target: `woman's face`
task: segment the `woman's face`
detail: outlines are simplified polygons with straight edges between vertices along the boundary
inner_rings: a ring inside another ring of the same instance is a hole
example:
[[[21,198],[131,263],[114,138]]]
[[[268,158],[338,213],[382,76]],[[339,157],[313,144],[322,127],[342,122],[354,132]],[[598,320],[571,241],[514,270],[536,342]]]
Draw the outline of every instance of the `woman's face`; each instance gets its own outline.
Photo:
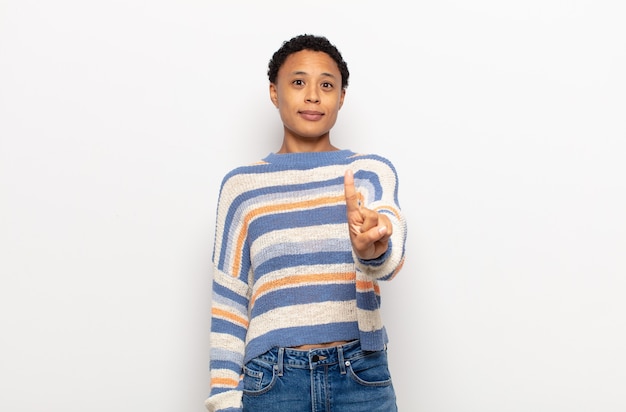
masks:
[[[327,53],[308,50],[302,50],[289,56],[279,70],[275,83],[270,83],[270,96],[273,103],[279,110],[284,127],[285,139],[291,141],[314,142],[320,139],[328,139],[330,131],[337,119],[338,113],[343,103],[345,91],[342,87],[342,80],[340,71],[335,61]]]

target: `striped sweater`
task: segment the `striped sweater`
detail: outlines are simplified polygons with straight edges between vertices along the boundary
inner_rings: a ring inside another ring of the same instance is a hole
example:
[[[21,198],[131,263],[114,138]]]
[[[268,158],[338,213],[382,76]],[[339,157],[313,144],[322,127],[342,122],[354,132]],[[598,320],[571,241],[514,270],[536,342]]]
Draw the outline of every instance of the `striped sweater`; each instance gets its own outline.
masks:
[[[346,150],[326,152],[271,154],[257,164],[237,168],[226,175],[222,181],[217,208],[213,263],[213,282],[210,365],[211,391],[206,403],[208,411],[242,411],[242,368],[247,361],[277,346],[290,347],[306,344],[359,339],[364,350],[382,350],[388,340],[379,312],[381,300],[377,280],[391,280],[402,266],[404,259],[406,224],[398,203],[398,181],[395,169],[387,159],[376,155],[362,155]],[[394,226],[387,252],[375,260],[362,260],[353,255],[346,216],[343,176],[347,169],[353,169],[356,189],[362,194],[365,207],[387,215]]]

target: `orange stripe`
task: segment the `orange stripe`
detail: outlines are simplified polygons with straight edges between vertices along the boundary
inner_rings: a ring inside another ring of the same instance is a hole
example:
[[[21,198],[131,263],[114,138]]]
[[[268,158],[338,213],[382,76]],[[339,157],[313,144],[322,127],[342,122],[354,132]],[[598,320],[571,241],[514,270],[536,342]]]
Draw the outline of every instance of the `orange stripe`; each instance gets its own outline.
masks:
[[[316,199],[286,204],[270,205],[258,208],[251,211],[244,217],[244,226],[237,240],[236,250],[237,252],[233,266],[232,276],[237,277],[239,273],[241,264],[241,253],[243,244],[247,235],[247,227],[252,220],[260,215],[267,214],[271,214],[277,212],[328,204],[339,203],[345,201],[345,195],[341,195],[339,196],[332,196]]]
[[[373,290],[376,294],[380,294],[380,286],[372,281],[365,281],[361,280],[356,282],[356,289],[359,291],[368,291]]]
[[[235,315],[230,312],[217,308],[213,308],[211,312],[212,312],[212,314],[219,317],[226,318],[243,326],[247,328],[248,326],[248,321],[245,319],[241,317]]]
[[[233,387],[237,387],[237,386],[239,382],[236,380],[229,378],[215,378],[211,379],[210,384],[212,386],[222,386]]]
[[[267,283],[259,287],[251,299],[251,303],[252,305],[259,296],[271,290],[283,288],[283,287],[296,285],[306,283],[320,283],[330,281],[353,281],[355,278],[355,272],[343,272],[341,273],[313,274],[292,276]]]

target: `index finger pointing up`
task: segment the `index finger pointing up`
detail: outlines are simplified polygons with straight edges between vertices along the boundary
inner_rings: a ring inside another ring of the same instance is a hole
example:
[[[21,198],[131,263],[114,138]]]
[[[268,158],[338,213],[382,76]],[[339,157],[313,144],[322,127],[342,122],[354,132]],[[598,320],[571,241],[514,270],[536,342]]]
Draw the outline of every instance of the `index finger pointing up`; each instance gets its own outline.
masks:
[[[344,190],[347,210],[348,212],[360,209],[360,194],[356,190],[354,183],[354,176],[352,170],[347,170],[344,175]]]

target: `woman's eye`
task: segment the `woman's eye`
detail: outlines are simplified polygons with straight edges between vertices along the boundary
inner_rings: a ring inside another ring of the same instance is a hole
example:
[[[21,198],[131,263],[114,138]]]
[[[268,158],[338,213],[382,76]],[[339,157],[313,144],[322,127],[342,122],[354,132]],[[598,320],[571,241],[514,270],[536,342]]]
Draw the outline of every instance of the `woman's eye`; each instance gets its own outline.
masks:
[[[293,84],[296,85],[300,86],[304,84],[305,83],[301,80],[295,80],[294,79]]]
[[[329,89],[333,87],[333,84],[331,83],[325,82],[323,83],[322,84],[322,88]]]

